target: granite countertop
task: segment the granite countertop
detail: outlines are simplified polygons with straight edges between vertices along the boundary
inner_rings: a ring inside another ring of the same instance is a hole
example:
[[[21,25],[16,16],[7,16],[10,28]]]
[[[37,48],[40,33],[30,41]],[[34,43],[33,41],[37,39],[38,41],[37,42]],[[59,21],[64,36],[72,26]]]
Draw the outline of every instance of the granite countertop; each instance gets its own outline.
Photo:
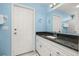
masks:
[[[59,32],[36,32],[39,33],[50,33],[54,34],[52,33],[57,34],[67,35],[74,36],[79,36],[79,33],[71,33]]]
[[[63,34],[68,35],[79,36],[79,33],[70,33],[58,32],[50,32],[52,33]]]

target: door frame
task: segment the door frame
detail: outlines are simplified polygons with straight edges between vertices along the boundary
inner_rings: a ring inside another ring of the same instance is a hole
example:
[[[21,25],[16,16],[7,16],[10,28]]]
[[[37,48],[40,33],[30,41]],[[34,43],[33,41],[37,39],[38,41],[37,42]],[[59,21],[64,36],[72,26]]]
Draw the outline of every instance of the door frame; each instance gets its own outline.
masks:
[[[36,33],[35,32],[35,8],[29,7],[29,6],[17,3],[12,3],[11,6],[11,55],[13,55],[13,46],[12,48],[13,44],[12,46],[13,41],[12,43],[13,37],[13,16],[14,10],[13,12],[13,7],[16,6],[24,8],[33,10],[34,11],[34,15],[33,26],[34,24],[33,29],[33,41],[34,39],[33,44],[33,50],[35,50],[35,45],[34,45],[36,40],[35,37]]]

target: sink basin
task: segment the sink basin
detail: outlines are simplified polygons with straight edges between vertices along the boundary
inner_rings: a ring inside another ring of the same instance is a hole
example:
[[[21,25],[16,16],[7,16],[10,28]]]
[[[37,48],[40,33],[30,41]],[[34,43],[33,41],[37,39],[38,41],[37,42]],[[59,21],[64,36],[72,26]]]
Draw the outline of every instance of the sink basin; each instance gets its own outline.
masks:
[[[57,37],[53,36],[46,36],[46,37],[54,39],[58,38]]]

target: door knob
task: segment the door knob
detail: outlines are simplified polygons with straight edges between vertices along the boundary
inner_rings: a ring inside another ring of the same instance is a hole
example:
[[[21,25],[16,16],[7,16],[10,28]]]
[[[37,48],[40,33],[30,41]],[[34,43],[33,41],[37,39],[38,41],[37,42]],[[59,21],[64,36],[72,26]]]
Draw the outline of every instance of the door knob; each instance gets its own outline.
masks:
[[[15,32],[14,34],[16,35],[18,33]]]
[[[50,55],[51,57],[51,52]]]
[[[14,30],[16,31],[18,29],[15,28]]]

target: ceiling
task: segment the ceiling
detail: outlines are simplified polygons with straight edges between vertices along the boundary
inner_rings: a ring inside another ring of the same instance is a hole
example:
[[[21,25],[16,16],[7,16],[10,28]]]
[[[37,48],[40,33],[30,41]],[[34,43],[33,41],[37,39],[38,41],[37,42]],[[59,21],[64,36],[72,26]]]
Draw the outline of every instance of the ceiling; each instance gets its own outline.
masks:
[[[79,3],[65,3],[63,4],[57,8],[55,9],[62,10],[68,13],[73,13],[71,12],[77,11],[78,13],[79,9],[79,8],[76,8],[77,5],[79,5]]]

